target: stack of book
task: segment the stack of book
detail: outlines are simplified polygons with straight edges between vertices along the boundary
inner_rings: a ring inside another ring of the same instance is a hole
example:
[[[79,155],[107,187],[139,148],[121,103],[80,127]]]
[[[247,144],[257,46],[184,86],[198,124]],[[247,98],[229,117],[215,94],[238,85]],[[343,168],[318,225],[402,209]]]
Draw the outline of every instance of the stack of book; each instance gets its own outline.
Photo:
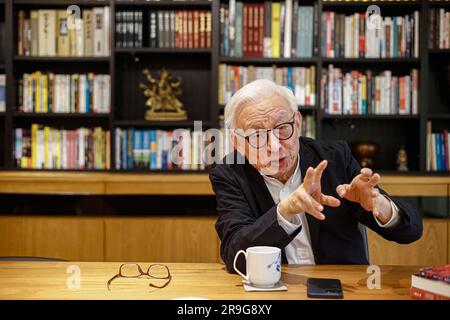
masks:
[[[120,128],[116,128],[115,133],[115,165],[117,170],[143,169],[150,170],[201,170],[205,168],[205,164],[203,160],[203,154],[205,147],[202,131],[192,131],[188,129],[178,129],[173,131],[155,130],[140,130],[132,128],[124,129]]]
[[[351,15],[340,14],[330,11],[326,11],[322,13],[322,55],[326,57],[333,58],[343,57],[348,58],[376,58],[419,57],[419,12],[417,11],[409,15],[389,17],[374,16],[367,19],[365,13],[355,13]]]
[[[75,113],[108,113],[110,110],[110,75],[89,73],[87,74],[65,74],[43,73],[38,71],[30,74],[25,73],[19,83],[19,102],[17,111],[22,112],[34,112]]]
[[[321,108],[327,114],[346,114],[363,115],[368,114],[403,115],[418,114],[418,70],[412,68],[410,75],[400,76],[394,76],[391,71],[387,70],[382,72],[378,75],[374,75],[371,70],[361,71],[354,70],[344,73],[340,68],[335,68],[330,63],[328,70],[324,69],[321,80]]]
[[[243,86],[257,79],[264,79],[271,80],[280,85],[286,86],[292,90],[299,106],[314,106],[316,103],[316,70],[315,66],[305,67],[280,67],[274,66],[270,67],[240,66],[221,64],[219,66],[219,104],[226,104],[233,94]]]
[[[302,127],[301,136],[304,136],[315,139],[316,137],[316,129],[314,116],[310,115],[303,115],[302,118]]]
[[[450,49],[450,12],[445,10],[444,8],[430,8],[429,15],[429,49]]]
[[[0,112],[5,112],[6,110],[6,75],[4,74],[0,74]]]
[[[432,125],[431,121],[428,121],[427,126],[427,171],[450,171],[450,146],[449,142],[450,138],[450,134],[448,130],[443,130],[442,132],[432,133]]]
[[[110,133],[99,127],[93,128],[80,128],[73,130],[68,130],[50,127],[32,123],[31,128],[15,128],[14,152],[14,156],[16,167],[30,169],[110,169]]]
[[[132,48],[134,47],[139,48],[143,46],[143,11],[117,11],[115,18],[115,43],[116,47],[121,48]]]
[[[411,298],[419,300],[450,300],[450,266],[448,263],[447,265],[443,265],[424,268],[420,269],[419,273],[412,275],[411,284]]]
[[[265,1],[261,3],[243,3],[242,1],[230,0],[228,4],[222,3],[220,9],[220,31],[221,35],[220,52],[222,56],[239,57],[264,57],[271,58],[312,57],[316,52],[317,12],[316,6],[299,6],[299,1],[289,0],[279,2]]]
[[[29,11],[19,10],[18,15],[18,33],[17,54],[21,56],[108,56],[110,52],[110,7],[95,7],[91,9],[83,9],[80,19],[69,15],[66,10],[42,9]]]
[[[155,48],[211,48],[212,15],[210,11],[200,10],[178,10],[176,11],[153,11],[149,12],[150,47]]]

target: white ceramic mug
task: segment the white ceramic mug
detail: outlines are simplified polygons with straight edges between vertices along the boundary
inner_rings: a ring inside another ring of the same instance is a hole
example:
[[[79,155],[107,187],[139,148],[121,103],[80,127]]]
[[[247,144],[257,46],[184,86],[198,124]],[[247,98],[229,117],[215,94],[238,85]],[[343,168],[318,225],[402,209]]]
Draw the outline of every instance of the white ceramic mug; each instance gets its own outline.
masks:
[[[236,255],[234,261],[234,267],[235,271],[251,284],[260,287],[272,287],[281,279],[281,249],[276,247],[262,246],[256,246],[254,247],[249,247],[246,251],[240,250]],[[241,253],[245,255],[246,261],[246,268],[247,274],[244,274],[238,270],[236,266],[237,258]]]

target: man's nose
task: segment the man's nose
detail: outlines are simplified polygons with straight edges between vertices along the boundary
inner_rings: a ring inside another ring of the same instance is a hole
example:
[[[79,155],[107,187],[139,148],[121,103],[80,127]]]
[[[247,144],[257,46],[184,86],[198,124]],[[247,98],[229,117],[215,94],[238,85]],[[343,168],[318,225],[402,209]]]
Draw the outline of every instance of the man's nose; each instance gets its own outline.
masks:
[[[273,131],[270,131],[268,134],[267,148],[270,153],[274,152],[278,152],[279,154],[279,150],[281,149],[281,144],[279,138],[275,135]]]

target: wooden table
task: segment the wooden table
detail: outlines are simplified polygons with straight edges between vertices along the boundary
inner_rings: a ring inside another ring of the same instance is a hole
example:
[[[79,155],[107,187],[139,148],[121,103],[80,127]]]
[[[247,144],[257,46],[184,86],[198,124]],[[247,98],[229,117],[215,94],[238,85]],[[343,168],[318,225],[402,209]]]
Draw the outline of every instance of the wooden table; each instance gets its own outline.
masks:
[[[173,276],[171,283],[164,289],[152,289],[148,287],[149,279],[118,279],[111,285],[111,291],[107,291],[106,282],[117,273],[120,263],[98,262],[0,262],[0,299],[171,299],[185,297],[192,297],[214,299],[307,299],[306,290],[306,281],[308,277],[339,278],[343,286],[345,299],[410,299],[409,291],[411,280],[411,274],[417,271],[419,267],[403,266],[381,266],[381,289],[368,290],[366,283],[369,275],[366,271],[368,266],[306,266],[284,265],[282,271],[282,279],[288,287],[288,292],[245,292],[239,276],[227,273],[223,265],[216,263],[171,263],[167,264]],[[74,273],[67,273],[69,266],[78,266],[81,274],[81,289],[68,289],[67,282]],[[142,263],[144,269],[151,263]]]

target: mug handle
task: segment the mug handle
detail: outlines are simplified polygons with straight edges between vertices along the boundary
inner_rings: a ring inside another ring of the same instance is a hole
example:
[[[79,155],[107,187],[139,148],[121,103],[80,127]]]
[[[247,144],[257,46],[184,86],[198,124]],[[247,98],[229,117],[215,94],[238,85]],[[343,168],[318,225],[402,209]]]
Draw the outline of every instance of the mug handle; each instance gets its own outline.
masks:
[[[239,250],[235,256],[233,266],[235,271],[240,275],[246,280],[248,281],[248,277],[249,276],[245,275],[238,270],[236,266],[237,259],[238,257],[241,253],[245,255],[245,259],[247,260],[247,255],[246,251],[242,250]]]

